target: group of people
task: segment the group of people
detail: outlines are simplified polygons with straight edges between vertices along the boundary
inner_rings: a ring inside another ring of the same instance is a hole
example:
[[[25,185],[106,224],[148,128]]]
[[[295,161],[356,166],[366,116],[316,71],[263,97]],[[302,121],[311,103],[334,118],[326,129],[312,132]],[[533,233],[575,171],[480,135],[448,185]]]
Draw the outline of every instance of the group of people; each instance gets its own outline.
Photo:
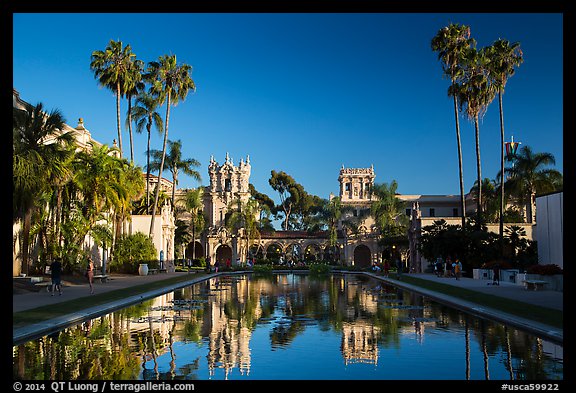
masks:
[[[441,257],[438,257],[434,265],[434,271],[437,277],[455,277],[457,281],[461,278],[462,274],[462,264],[458,257],[453,262],[450,257],[447,257],[445,262],[443,262]]]
[[[58,290],[59,295],[62,295],[62,265],[61,258],[57,258],[50,264],[51,286],[51,296],[55,296],[56,290]],[[89,256],[84,276],[87,278],[91,294],[94,294],[93,280],[94,276],[94,264],[91,258]]]

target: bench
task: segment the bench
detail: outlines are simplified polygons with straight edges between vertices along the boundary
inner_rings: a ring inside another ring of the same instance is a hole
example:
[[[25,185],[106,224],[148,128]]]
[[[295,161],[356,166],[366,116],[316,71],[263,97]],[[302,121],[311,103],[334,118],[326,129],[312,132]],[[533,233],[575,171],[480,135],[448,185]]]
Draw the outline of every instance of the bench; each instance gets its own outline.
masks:
[[[108,277],[108,275],[105,275],[102,274],[98,275],[94,275],[93,277],[96,281],[96,279],[100,279],[101,282],[104,283],[107,281]]]
[[[34,285],[37,287],[45,287],[46,291],[49,292],[51,291],[52,287],[52,282],[50,281],[42,281],[44,282],[35,283]]]
[[[158,269],[149,269],[148,271],[148,275],[153,275],[158,273]]]
[[[162,273],[167,273],[167,269],[159,269],[159,272]]]
[[[524,280],[523,282],[525,285],[526,290],[533,290],[535,291],[539,289],[543,289],[545,284],[548,284],[548,282],[543,280]]]

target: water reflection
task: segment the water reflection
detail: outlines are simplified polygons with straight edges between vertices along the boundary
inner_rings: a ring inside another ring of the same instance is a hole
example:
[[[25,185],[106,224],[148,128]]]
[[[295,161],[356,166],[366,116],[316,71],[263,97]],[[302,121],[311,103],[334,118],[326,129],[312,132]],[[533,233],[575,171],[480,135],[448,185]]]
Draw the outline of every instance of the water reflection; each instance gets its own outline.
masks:
[[[478,319],[431,301],[419,295],[358,275],[338,275],[323,277],[293,274],[270,276],[221,276],[159,297],[13,348],[13,376],[18,379],[53,379],[60,380],[89,379],[157,380],[180,379],[496,379],[542,380],[563,378],[563,348],[511,327]]]

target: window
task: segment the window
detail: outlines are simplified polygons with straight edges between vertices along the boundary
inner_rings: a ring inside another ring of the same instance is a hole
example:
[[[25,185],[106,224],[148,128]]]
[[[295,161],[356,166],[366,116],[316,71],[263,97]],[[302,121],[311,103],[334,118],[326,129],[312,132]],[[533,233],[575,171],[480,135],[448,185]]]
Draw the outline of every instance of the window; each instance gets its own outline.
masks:
[[[358,216],[358,212],[355,208],[353,211],[353,216],[356,217]]]
[[[231,191],[232,189],[231,180],[229,179],[225,179],[225,191]]]
[[[411,214],[411,210],[412,209],[408,208],[406,210],[406,216],[409,216],[410,218]]]
[[[453,217],[458,217],[458,208],[453,208]]]
[[[349,192],[351,188],[351,183],[346,183],[345,186],[345,191]]]
[[[435,210],[434,208],[430,208],[430,215],[428,216],[432,217],[435,217]]]

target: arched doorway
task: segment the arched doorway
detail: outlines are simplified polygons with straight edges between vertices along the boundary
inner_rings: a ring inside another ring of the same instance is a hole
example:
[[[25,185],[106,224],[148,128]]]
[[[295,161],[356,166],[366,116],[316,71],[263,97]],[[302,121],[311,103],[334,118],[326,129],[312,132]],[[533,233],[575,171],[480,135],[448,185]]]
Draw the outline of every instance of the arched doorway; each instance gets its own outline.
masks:
[[[227,245],[221,245],[217,248],[216,253],[216,261],[219,262],[220,266],[222,266],[229,260],[231,261],[232,256],[232,252],[231,248]]]
[[[371,252],[369,248],[365,245],[360,244],[356,247],[354,251],[354,265],[362,268],[371,266]]]
[[[319,245],[313,243],[308,245],[305,249],[304,254],[304,258],[307,263],[308,263],[320,260],[321,249]]]
[[[204,250],[200,242],[196,241],[194,244],[190,243],[187,245],[185,256],[191,260],[198,259],[204,256]]]
[[[275,243],[269,245],[266,249],[266,259],[275,263],[277,263],[282,255],[282,249],[280,245]]]

